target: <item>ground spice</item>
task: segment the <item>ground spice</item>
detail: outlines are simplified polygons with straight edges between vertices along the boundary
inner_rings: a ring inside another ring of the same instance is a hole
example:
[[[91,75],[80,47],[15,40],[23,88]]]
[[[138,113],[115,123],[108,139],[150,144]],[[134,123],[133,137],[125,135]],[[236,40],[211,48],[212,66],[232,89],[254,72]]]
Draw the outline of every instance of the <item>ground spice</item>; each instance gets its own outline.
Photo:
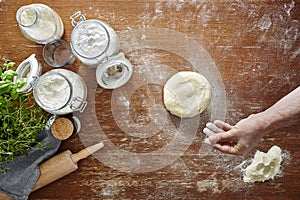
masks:
[[[60,140],[64,140],[69,138],[72,134],[74,130],[74,126],[70,119],[61,117],[63,118],[57,118],[53,123],[51,126],[51,131],[54,137]]]

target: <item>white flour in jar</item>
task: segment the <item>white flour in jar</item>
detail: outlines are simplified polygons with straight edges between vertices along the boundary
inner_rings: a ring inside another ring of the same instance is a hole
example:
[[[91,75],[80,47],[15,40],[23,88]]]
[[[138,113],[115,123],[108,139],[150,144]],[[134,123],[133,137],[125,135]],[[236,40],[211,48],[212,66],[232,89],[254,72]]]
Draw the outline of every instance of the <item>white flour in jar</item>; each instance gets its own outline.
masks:
[[[56,32],[56,22],[53,16],[47,12],[46,12],[42,9],[41,8],[42,13],[40,13],[40,17],[38,17],[35,11],[31,9],[27,9],[21,13],[21,22],[28,26],[36,24],[37,25],[35,27],[31,29],[27,29],[26,31],[28,35],[36,40],[42,41],[43,40],[47,40],[50,38],[54,37]],[[36,23],[37,21],[39,19],[38,23]]]
[[[57,74],[55,74],[44,77],[42,81],[39,81],[39,83],[37,87],[37,95],[40,103],[44,105],[44,107],[49,108],[53,110],[59,109],[65,106],[68,102],[70,98],[71,92],[70,84],[68,82],[65,78]]]
[[[96,20],[86,20],[88,21],[81,22],[76,26],[72,33],[71,38],[71,47],[75,56],[81,61],[85,64],[90,65],[95,65],[99,64],[109,57],[115,54],[119,51],[119,41],[118,37],[113,29],[108,25],[103,22]]]
[[[93,24],[88,25],[85,29],[81,29],[78,33],[79,36],[77,42],[76,40],[75,45],[79,48],[77,49],[83,56],[95,57],[99,55],[99,53],[104,52],[104,51],[109,44],[109,40],[106,30],[101,27],[97,26],[93,26]]]
[[[46,73],[38,79],[36,84],[34,84],[33,93],[36,103],[46,111],[53,114],[60,115],[71,113],[75,111],[83,112],[87,104],[86,100],[87,96],[87,88],[82,78],[77,74],[69,70],[63,69],[55,69]]]
[[[33,4],[21,7],[17,12],[17,20],[24,36],[31,40],[41,44],[47,43],[62,36],[64,31],[64,27],[61,18],[49,7],[43,4]]]
[[[22,25],[27,26],[33,25],[36,21],[37,18],[35,10],[31,9],[26,9],[21,13],[20,18],[20,20],[22,24]]]

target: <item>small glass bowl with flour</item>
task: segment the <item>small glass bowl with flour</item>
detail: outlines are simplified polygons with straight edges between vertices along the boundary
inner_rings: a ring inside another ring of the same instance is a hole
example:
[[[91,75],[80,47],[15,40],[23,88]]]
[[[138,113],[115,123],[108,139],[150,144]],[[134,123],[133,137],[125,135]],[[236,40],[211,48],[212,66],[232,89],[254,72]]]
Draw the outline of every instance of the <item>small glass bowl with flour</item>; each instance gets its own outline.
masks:
[[[40,65],[33,54],[25,60],[18,66],[17,71],[19,75],[15,80],[15,81],[19,78],[27,78],[27,84],[22,88],[21,88],[20,92],[28,92],[33,89],[34,98],[37,104],[46,111],[53,114],[59,115],[63,115],[77,111],[83,112],[87,104],[86,97],[87,99],[87,88],[85,83],[83,79],[77,74],[69,70],[63,69],[55,69],[51,70],[40,76]]]

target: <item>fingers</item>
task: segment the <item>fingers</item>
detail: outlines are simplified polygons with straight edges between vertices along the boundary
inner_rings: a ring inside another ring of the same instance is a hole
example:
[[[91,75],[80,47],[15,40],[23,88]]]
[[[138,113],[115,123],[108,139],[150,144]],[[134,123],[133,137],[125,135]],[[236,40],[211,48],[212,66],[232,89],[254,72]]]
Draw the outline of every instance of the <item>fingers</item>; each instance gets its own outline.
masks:
[[[204,141],[204,143],[209,145],[211,146],[215,145],[214,144],[210,142],[209,138],[205,138]]]
[[[213,122],[215,123],[208,122],[202,132],[208,136],[204,141],[204,143],[205,143],[212,146],[220,151],[224,153],[230,154],[239,155],[243,154],[242,149],[240,144],[238,143],[239,139],[238,135],[234,133],[236,133],[236,129],[232,126],[231,125],[220,120],[217,120]]]
[[[224,145],[218,144],[214,145],[214,149],[215,148],[224,153],[226,153],[234,155],[238,155],[242,156],[247,155],[247,154],[251,149],[252,148],[247,148],[247,146],[245,146],[240,143],[232,143],[228,145]]]
[[[213,145],[214,148],[224,153],[230,154],[234,154],[232,152],[232,147],[229,145],[222,145],[217,143]]]
[[[226,131],[230,131],[228,130],[232,129],[232,126],[227,123],[224,122],[220,120],[217,120],[213,123],[209,122],[206,124],[206,128],[203,129],[203,133],[204,133],[208,136],[210,136],[215,133],[221,133]]]
[[[209,135],[208,139],[212,145],[213,144],[220,143],[233,142],[237,141],[235,137],[234,137],[230,131],[227,132],[217,133],[218,134],[214,133],[210,135]]]
[[[242,155],[242,154],[239,149],[238,146],[240,145],[236,144],[227,144],[225,145],[217,143],[217,144],[214,145],[214,149],[215,148],[220,151],[224,153],[235,155]]]
[[[233,128],[232,127],[231,125],[220,120],[216,120],[215,119],[214,124],[221,129],[223,129],[224,131],[228,131]]]
[[[204,143],[205,143],[212,146],[216,149],[224,153],[236,155],[240,155],[241,153],[238,148],[235,147],[239,144],[233,143],[213,143],[208,139],[210,138],[206,138],[204,141]]]
[[[204,128],[203,131],[204,134],[209,137],[210,136],[217,133],[215,133],[215,132],[208,128]]]
[[[230,146],[235,146],[235,144],[237,144],[239,140],[239,138],[236,134],[235,136],[235,129],[231,129],[230,131],[219,133],[215,133],[209,130],[205,130],[208,136],[209,137],[204,140],[204,143],[208,144],[212,146],[220,148],[221,151],[223,151],[223,149],[222,148],[224,148],[227,146],[232,147]],[[226,149],[225,151],[228,153],[229,149]],[[230,150],[233,151],[233,149]],[[221,149],[221,145],[222,147]]]
[[[225,131],[221,129],[214,124],[209,122],[210,123],[207,123],[205,128],[203,129],[203,133],[207,135],[208,136],[210,136],[217,133],[223,132]]]
[[[220,120],[216,120],[214,123],[208,122],[202,132],[208,136],[208,138],[206,138],[204,142],[210,145],[213,145],[219,142],[227,142],[226,139],[229,138],[230,140],[230,136],[226,136],[229,134],[225,134],[224,136],[225,130],[228,130],[232,128],[232,126]]]
[[[213,123],[210,122],[206,124],[206,127],[212,131],[216,133],[224,132],[224,130],[220,127]]]
[[[235,155],[243,155],[247,154],[248,150],[247,151],[247,146],[243,145],[242,144],[234,135],[232,135],[230,131],[228,132],[221,133],[219,134],[215,134],[210,136],[204,140],[204,144],[205,143],[224,153]]]

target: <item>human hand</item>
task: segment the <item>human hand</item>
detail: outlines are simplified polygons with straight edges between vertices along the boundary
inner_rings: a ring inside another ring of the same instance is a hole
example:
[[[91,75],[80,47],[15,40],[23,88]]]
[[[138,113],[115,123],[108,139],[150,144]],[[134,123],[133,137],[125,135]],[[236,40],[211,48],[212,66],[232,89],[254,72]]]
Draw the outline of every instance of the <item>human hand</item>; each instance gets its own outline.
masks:
[[[214,121],[214,123],[207,123],[206,128],[203,129],[203,132],[209,137],[204,140],[204,142],[225,153],[237,155],[246,155],[260,140],[264,134],[255,117],[255,115],[250,115],[248,118],[244,119],[239,122],[234,126],[219,120]]]

